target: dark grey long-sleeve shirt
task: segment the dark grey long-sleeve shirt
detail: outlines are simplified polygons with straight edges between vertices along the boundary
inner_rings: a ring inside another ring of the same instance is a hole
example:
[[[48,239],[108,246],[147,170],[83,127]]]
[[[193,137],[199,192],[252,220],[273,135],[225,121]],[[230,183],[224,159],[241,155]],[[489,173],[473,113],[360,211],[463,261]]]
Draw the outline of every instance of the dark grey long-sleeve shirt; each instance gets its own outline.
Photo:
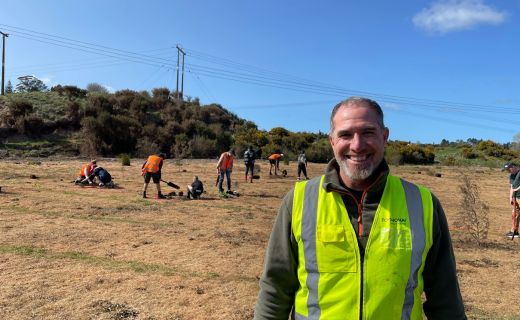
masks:
[[[265,256],[264,272],[260,280],[260,291],[257,299],[254,319],[259,320],[276,319],[287,320],[294,305],[295,294],[299,286],[297,275],[298,257],[298,246],[293,234],[291,225],[292,215],[293,189],[284,198],[275,221]],[[466,319],[456,273],[455,260],[446,218],[439,200],[433,194],[433,242],[426,259],[423,275],[426,300],[423,305],[424,312],[428,319],[439,320],[459,320]],[[322,187],[328,192],[337,192],[341,194],[354,229],[358,235],[358,242],[362,260],[374,217],[381,198],[389,171],[388,166],[384,160],[374,173],[375,181],[362,198],[360,193],[348,189],[340,182],[338,165],[334,159],[328,165]],[[362,222],[361,234],[359,235],[359,214]]]

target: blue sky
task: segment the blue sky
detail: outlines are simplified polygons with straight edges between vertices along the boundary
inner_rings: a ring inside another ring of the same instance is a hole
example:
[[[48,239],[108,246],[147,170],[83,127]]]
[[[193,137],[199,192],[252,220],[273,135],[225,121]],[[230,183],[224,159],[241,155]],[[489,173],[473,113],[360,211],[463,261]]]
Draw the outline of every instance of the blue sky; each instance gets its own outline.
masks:
[[[202,1],[198,0],[158,1],[115,0],[63,1],[24,0],[3,2],[0,13],[0,31],[10,34],[6,41],[6,79],[17,85],[19,75],[34,75],[50,86],[61,84],[85,88],[88,83],[99,83],[113,91],[125,89],[140,91],[160,87],[176,88],[177,44],[185,51],[184,96],[198,97],[203,104],[218,103],[239,116],[252,121],[265,130],[281,126],[293,131],[328,132],[330,111],[336,103],[352,95],[372,97],[382,105],[391,139],[427,143],[470,138],[489,139],[503,143],[512,141],[520,131],[520,24],[520,0],[394,1],[318,1],[275,0],[253,1],[238,0]]]

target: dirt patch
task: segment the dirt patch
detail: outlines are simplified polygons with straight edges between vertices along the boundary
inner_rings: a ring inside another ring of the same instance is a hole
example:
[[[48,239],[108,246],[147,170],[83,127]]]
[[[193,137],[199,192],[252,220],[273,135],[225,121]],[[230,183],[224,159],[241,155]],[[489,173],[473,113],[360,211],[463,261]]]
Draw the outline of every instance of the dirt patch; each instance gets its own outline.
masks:
[[[110,318],[116,320],[133,319],[137,319],[139,312],[136,310],[130,307],[125,304],[119,303],[114,303],[110,301],[104,300],[99,300],[92,304],[93,308],[101,312],[110,314]]]

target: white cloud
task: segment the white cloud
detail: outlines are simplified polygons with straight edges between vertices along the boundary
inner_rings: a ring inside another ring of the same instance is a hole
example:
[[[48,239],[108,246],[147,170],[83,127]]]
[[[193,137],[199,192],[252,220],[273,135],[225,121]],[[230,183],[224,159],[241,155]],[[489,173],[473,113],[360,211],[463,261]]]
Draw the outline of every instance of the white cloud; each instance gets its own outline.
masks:
[[[103,85],[105,84],[101,85],[110,93],[114,93],[115,91],[115,89],[114,88],[107,85]]]
[[[429,8],[425,8],[413,17],[413,21],[416,26],[432,33],[445,33],[468,29],[480,24],[499,24],[506,20],[506,13],[499,11],[485,4],[483,0],[442,0],[432,4]]]
[[[49,86],[52,82],[52,77],[42,77],[44,78],[39,78],[39,80],[41,80],[45,85]]]
[[[384,107],[385,109],[396,110],[400,110],[402,109],[401,105],[394,103],[384,103]]]

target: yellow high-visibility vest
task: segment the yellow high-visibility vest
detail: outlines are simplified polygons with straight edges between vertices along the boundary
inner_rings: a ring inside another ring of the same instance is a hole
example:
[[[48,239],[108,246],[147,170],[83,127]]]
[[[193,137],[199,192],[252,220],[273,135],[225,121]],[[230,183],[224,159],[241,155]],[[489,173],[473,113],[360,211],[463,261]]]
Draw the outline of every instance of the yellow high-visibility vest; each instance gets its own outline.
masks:
[[[340,193],[326,191],[322,187],[324,176],[297,183],[295,187],[292,216],[292,231],[298,244],[298,265],[297,272],[300,285],[295,298],[295,319],[358,320],[362,313],[362,319],[422,319],[422,312],[423,272],[425,259],[432,244],[432,229],[433,209],[432,196],[429,190],[389,174],[383,194],[376,212],[365,251],[364,261],[361,262],[356,233],[351,223]]]

